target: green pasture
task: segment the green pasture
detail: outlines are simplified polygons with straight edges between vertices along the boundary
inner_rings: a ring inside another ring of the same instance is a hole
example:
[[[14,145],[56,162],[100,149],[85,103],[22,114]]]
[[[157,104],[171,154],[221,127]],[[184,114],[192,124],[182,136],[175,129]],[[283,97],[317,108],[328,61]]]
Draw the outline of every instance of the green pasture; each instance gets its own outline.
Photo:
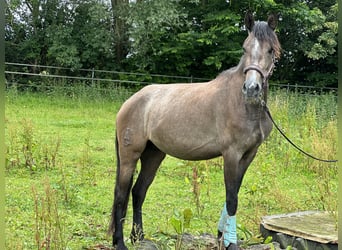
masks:
[[[6,249],[93,249],[100,246],[110,246],[111,238],[106,234],[109,222],[112,203],[116,168],[114,147],[115,117],[120,105],[130,94],[117,89],[110,93],[91,90],[82,92],[54,91],[40,93],[22,92],[8,90],[6,96],[5,116],[6,142],[7,149],[6,162]],[[237,216],[239,227],[239,237],[249,242],[258,237],[260,216],[282,213],[310,210],[328,210],[337,218],[337,165],[318,162],[308,158],[297,151],[274,129],[269,138],[260,148],[259,153],[246,173],[239,195],[239,204]],[[222,163],[222,158],[198,162],[189,162],[167,157],[148,193],[143,209],[143,214],[146,237],[160,243],[164,249],[175,249],[177,242],[169,236],[186,232],[197,235],[204,233],[216,234],[217,224],[224,201],[224,189]],[[276,90],[270,93],[269,107],[274,117],[288,136],[304,149],[321,158],[336,158],[337,142],[337,96],[330,93],[305,95]],[[191,209],[192,213],[189,225],[177,229],[177,222],[183,223],[182,213]],[[128,245],[134,248],[129,242],[129,234],[131,227],[131,206],[130,204],[126,222],[125,237]]]

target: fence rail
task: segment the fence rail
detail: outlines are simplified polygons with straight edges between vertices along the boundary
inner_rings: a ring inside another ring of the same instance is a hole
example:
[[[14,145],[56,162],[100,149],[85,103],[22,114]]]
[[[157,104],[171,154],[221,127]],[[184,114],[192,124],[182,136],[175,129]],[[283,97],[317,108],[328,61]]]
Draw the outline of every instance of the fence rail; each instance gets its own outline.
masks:
[[[36,83],[27,83],[31,78],[38,79],[61,79],[75,81],[85,81],[95,85],[102,82],[104,83],[115,84],[111,87],[117,87],[123,85],[127,87],[134,86],[134,87],[152,84],[161,83],[188,82],[187,83],[208,81],[212,79],[194,77],[192,76],[176,76],[157,74],[136,73],[128,72],[88,69],[79,69],[75,70],[71,68],[53,66],[37,65],[7,62],[5,64],[6,68],[5,73],[7,86],[14,84],[18,86],[38,86]],[[278,88],[285,89],[288,91],[294,91],[292,90],[307,92],[326,92],[328,91],[337,93],[337,88],[329,87],[321,87],[287,83],[287,84],[274,83],[270,82],[270,88]],[[25,79],[18,80],[20,77]]]

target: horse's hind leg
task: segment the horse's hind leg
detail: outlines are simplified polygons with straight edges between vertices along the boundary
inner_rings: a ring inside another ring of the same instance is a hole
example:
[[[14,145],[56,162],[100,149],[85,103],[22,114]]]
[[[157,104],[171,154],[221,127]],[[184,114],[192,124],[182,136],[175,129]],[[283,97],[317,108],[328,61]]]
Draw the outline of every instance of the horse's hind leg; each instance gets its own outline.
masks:
[[[133,179],[133,175],[136,168],[136,164],[140,156],[137,152],[133,152],[133,151],[126,148],[120,147],[117,139],[116,142],[117,166],[116,181],[114,195],[114,201],[112,209],[112,215],[110,227],[110,230],[113,234],[113,246],[116,246],[116,250],[128,250],[124,243],[123,236],[123,223],[126,216],[127,207],[129,199],[129,195],[131,190]]]
[[[113,245],[116,245],[118,250],[125,250],[127,249],[124,244],[123,237],[123,223],[126,216],[127,207],[129,199],[129,196],[132,185],[133,175],[133,171],[131,171],[135,169],[135,165],[133,169],[133,164],[127,169],[122,171],[122,169],[127,168],[125,165],[120,165],[120,172],[116,181],[115,190],[115,194],[113,207],[112,214],[112,222],[113,236]]]
[[[142,206],[145,199],[147,190],[153,181],[157,171],[161,163],[165,157],[165,153],[159,150],[155,145],[150,142],[148,142],[146,147],[144,151],[141,156],[141,169],[139,175],[135,184],[132,190],[133,204],[133,225],[131,234],[131,238],[132,242],[139,241],[144,238],[143,230],[142,215]]]

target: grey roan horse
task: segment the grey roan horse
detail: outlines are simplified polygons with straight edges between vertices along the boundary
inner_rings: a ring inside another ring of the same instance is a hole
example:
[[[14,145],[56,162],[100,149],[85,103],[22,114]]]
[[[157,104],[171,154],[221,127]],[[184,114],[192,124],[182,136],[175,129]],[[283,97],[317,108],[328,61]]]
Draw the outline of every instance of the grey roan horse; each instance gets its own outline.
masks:
[[[221,73],[214,80],[204,83],[157,85],[150,85],[137,92],[123,104],[117,115],[116,130],[117,172],[110,230],[113,235],[113,244],[118,250],[126,249],[123,238],[123,224],[126,214],[130,193],[132,189],[133,207],[133,226],[130,238],[134,241],[143,239],[142,207],[148,188],[152,182],[158,169],[166,154],[185,160],[204,160],[222,156],[224,161],[224,177],[226,197],[218,228],[218,236],[223,238],[224,245],[228,249],[237,249],[236,222],[235,216],[238,204],[238,193],[245,172],[255,156],[260,145],[271,132],[272,124],[265,111],[264,106],[267,100],[268,84],[268,79],[273,71],[275,59],[280,56],[280,44],[274,31],[277,21],[274,15],[269,16],[267,22],[261,21],[255,22],[251,14],[247,13],[245,19],[245,25],[248,31],[248,36],[244,42],[243,47],[244,53],[238,65]],[[139,158],[141,162],[141,169],[133,188],[133,176]]]

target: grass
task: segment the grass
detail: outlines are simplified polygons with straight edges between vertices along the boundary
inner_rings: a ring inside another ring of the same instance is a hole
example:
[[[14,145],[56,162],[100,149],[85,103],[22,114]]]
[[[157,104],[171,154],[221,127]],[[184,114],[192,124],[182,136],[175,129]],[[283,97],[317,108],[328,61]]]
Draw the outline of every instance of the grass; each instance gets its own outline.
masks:
[[[112,203],[115,175],[114,136],[115,115],[121,104],[128,94],[102,95],[98,92],[89,94],[84,90],[72,94],[61,91],[57,93],[21,93],[9,89],[6,101],[6,144],[7,148],[6,163],[6,249],[92,249],[98,246],[110,246],[111,239],[106,235]],[[286,142],[277,131],[273,130],[268,140],[261,146],[258,154],[246,174],[239,195],[238,224],[257,236],[261,216],[273,214],[307,210],[330,210],[337,220],[337,165],[317,162],[302,155]],[[189,226],[183,229],[192,234],[210,233],[216,234],[217,224],[224,200],[224,192],[222,159],[198,162],[189,162],[167,157],[159,171],[147,195],[143,210],[146,236],[174,248],[176,242],[167,235],[177,234],[171,222],[175,215],[190,208],[193,214]],[[270,97],[269,106],[274,117],[289,137],[306,150],[321,158],[336,158],[337,137],[336,118],[337,106],[336,95],[330,94],[309,96],[296,93],[288,94],[281,91],[273,91]],[[130,204],[125,230],[127,240],[131,225],[131,205]]]

